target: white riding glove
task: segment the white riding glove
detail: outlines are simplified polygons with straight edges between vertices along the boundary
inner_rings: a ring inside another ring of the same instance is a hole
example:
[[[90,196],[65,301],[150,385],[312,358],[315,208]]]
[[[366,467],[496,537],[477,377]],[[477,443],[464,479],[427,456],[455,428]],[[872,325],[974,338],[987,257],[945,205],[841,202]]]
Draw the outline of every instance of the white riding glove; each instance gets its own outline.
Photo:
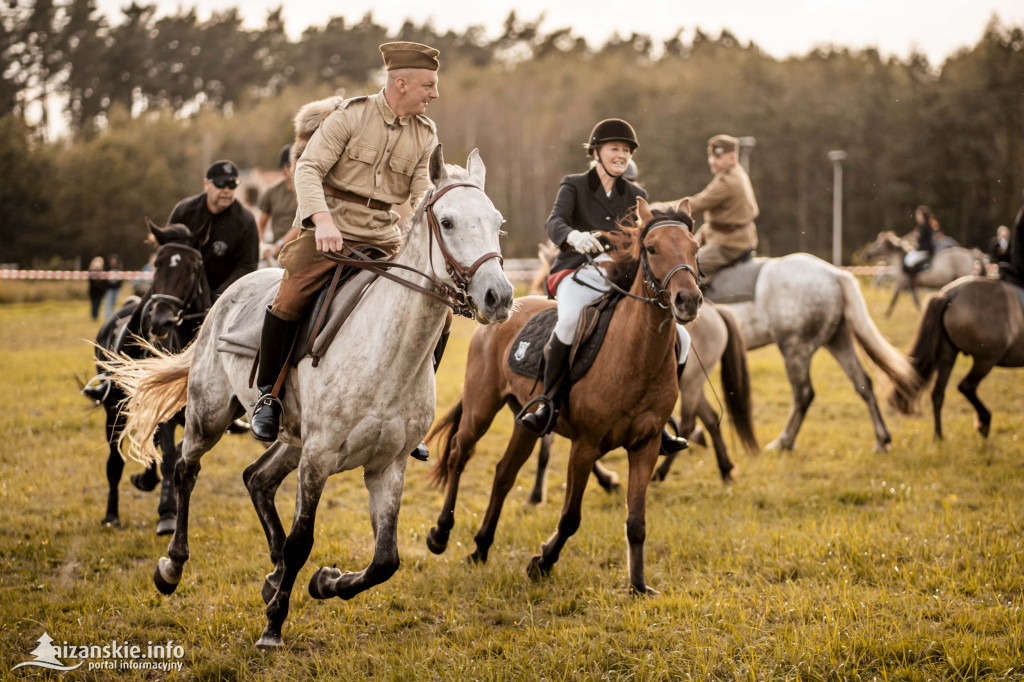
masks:
[[[603,252],[605,248],[603,244],[593,232],[584,232],[573,230],[566,236],[566,242],[576,251],[583,254],[594,254]]]

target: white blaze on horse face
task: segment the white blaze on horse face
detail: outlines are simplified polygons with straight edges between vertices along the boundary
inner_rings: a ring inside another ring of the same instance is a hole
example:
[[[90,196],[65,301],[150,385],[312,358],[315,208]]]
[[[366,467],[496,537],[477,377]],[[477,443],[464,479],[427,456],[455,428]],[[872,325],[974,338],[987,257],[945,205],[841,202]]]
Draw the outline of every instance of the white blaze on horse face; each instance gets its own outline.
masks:
[[[181,259],[180,254],[173,254],[170,259],[169,266],[172,268],[177,267]]]

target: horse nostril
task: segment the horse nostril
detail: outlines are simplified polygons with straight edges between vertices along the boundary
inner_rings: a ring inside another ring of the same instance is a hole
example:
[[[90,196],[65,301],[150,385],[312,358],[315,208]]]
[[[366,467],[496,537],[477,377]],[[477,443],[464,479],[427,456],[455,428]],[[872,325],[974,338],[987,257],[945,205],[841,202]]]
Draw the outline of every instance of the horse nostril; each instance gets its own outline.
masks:
[[[490,309],[497,307],[498,301],[498,297],[495,293],[493,289],[488,289],[485,296],[485,305]]]

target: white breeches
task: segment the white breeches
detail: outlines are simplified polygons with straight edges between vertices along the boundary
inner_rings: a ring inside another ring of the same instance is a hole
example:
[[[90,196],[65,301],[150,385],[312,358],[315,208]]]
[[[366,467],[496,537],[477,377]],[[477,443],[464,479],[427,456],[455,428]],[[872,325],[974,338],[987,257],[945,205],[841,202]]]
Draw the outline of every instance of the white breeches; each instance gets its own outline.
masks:
[[[929,255],[927,251],[919,250],[915,250],[906,254],[904,258],[904,266],[909,269],[914,267],[923,262],[927,259]]]
[[[556,288],[557,320],[554,332],[562,344],[571,345],[575,339],[576,330],[581,310],[588,304],[598,299],[602,294],[611,288],[597,265],[588,263],[580,267],[574,275],[565,276]],[[677,323],[676,327],[679,340],[680,354],[679,364],[685,363],[690,349],[690,336],[683,325]],[[612,258],[605,253],[593,259],[595,263],[610,262]]]

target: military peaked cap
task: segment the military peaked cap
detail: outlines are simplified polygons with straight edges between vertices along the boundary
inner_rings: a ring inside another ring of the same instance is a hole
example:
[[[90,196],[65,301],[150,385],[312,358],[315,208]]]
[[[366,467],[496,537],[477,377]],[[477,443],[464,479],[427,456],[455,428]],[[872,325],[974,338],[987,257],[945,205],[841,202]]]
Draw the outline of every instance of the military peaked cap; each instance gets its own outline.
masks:
[[[428,69],[436,72],[439,68],[439,50],[425,45],[413,42],[390,42],[379,46],[387,71],[405,68]]]
[[[716,135],[709,139],[708,144],[708,153],[716,155],[737,151],[739,146],[739,142],[737,138],[727,135],[722,134]]]

